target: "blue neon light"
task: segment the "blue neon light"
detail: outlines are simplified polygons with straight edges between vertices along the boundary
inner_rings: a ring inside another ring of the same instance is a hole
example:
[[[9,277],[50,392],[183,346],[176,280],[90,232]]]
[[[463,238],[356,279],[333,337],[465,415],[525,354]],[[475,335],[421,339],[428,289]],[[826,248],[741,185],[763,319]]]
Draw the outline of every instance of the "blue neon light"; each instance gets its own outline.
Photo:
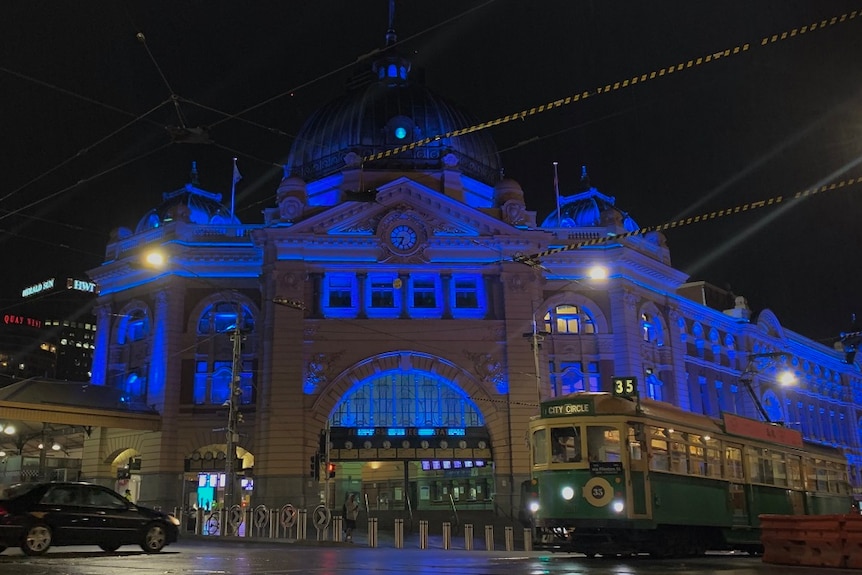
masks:
[[[434,436],[436,431],[432,428],[421,428],[417,430],[417,435],[420,436]]]
[[[396,138],[400,140],[405,138],[407,134],[407,132],[405,128],[400,126],[395,129],[395,134]]]
[[[465,436],[466,432],[465,428],[448,428],[447,431],[447,435],[454,436]]]
[[[375,435],[375,429],[373,428],[358,428],[356,431],[356,435],[359,436],[371,436]]]
[[[387,431],[387,435],[394,436],[405,436],[407,431],[403,428],[388,428]]]

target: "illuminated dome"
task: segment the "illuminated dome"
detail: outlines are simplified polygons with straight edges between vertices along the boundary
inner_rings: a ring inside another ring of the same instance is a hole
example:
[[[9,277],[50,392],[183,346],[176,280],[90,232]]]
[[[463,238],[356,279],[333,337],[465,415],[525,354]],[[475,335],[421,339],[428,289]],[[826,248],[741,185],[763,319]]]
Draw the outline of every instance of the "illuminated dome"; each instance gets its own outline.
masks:
[[[626,231],[635,231],[639,229],[638,225],[628,214],[615,206],[615,198],[601,193],[595,188],[590,186],[585,167],[583,168],[579,193],[568,196],[560,196],[559,221],[556,209],[546,217],[541,226],[547,228],[592,227],[607,226],[610,222],[618,220]]]
[[[411,77],[409,61],[388,54],[374,63],[372,76],[365,75],[366,83],[348,90],[347,94],[323,106],[310,116],[297,135],[285,167],[285,176],[298,176],[308,183],[340,171],[348,166],[344,158],[358,166],[359,159],[427,138],[431,138],[477,124],[475,117],[437,95]],[[364,169],[409,171],[437,170],[454,165],[464,174],[492,186],[499,181],[501,169],[497,148],[486,130],[454,137],[444,137],[424,145],[377,160],[363,163]]]
[[[221,204],[221,194],[208,192],[197,187],[197,169],[193,162],[192,173],[192,182],[177,190],[164,193],[162,203],[145,214],[138,223],[134,233],[137,233],[162,226],[172,221],[179,220],[196,224],[242,224],[237,218],[231,215],[230,209]]]

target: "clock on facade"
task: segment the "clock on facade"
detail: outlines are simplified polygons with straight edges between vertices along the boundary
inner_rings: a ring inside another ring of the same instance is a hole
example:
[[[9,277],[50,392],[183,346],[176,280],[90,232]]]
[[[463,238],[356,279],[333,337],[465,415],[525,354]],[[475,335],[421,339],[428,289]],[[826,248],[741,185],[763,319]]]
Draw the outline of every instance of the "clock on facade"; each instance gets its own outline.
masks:
[[[401,251],[407,251],[412,249],[415,247],[418,238],[417,233],[411,226],[404,224],[399,224],[390,231],[389,240],[394,248]]]

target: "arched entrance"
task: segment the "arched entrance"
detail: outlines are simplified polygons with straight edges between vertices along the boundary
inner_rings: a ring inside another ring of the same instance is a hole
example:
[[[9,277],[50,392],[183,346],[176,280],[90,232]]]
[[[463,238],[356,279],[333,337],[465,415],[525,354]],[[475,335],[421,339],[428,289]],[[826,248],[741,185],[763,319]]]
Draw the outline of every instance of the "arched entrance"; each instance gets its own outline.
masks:
[[[445,361],[422,354],[399,352],[375,358],[352,371],[352,383],[337,401],[329,416],[327,429],[321,434],[322,479],[326,482],[327,499],[338,508],[349,492],[357,493],[369,509],[382,512],[440,511],[445,513],[493,509],[494,471],[490,436],[482,411],[457,381],[467,377],[459,368]]]

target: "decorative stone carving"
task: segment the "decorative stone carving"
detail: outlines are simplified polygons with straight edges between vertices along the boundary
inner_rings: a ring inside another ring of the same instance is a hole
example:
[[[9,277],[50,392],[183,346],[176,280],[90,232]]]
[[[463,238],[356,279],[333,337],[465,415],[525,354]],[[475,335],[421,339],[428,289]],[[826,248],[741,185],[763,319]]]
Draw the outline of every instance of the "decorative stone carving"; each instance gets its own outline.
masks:
[[[280,216],[283,221],[292,222],[302,216],[303,210],[303,202],[299,199],[295,197],[288,197],[279,202],[279,212]]]
[[[346,154],[343,158],[344,163],[346,168],[356,168],[360,167],[362,159],[360,155],[355,152],[351,151]]]
[[[343,351],[334,353],[318,353],[313,355],[306,364],[303,391],[307,394],[311,394],[327,383],[334,370],[333,364],[345,353]]]
[[[442,157],[442,162],[446,169],[452,169],[458,166],[459,161],[458,157],[454,154],[448,153]]]
[[[511,225],[522,225],[527,223],[527,216],[525,207],[523,203],[516,200],[507,200],[502,207],[503,221]]]
[[[474,372],[481,381],[487,384],[493,384],[499,393],[505,393],[508,391],[506,383],[503,365],[500,360],[490,353],[479,353],[464,351],[464,355],[473,362],[473,368]]]

